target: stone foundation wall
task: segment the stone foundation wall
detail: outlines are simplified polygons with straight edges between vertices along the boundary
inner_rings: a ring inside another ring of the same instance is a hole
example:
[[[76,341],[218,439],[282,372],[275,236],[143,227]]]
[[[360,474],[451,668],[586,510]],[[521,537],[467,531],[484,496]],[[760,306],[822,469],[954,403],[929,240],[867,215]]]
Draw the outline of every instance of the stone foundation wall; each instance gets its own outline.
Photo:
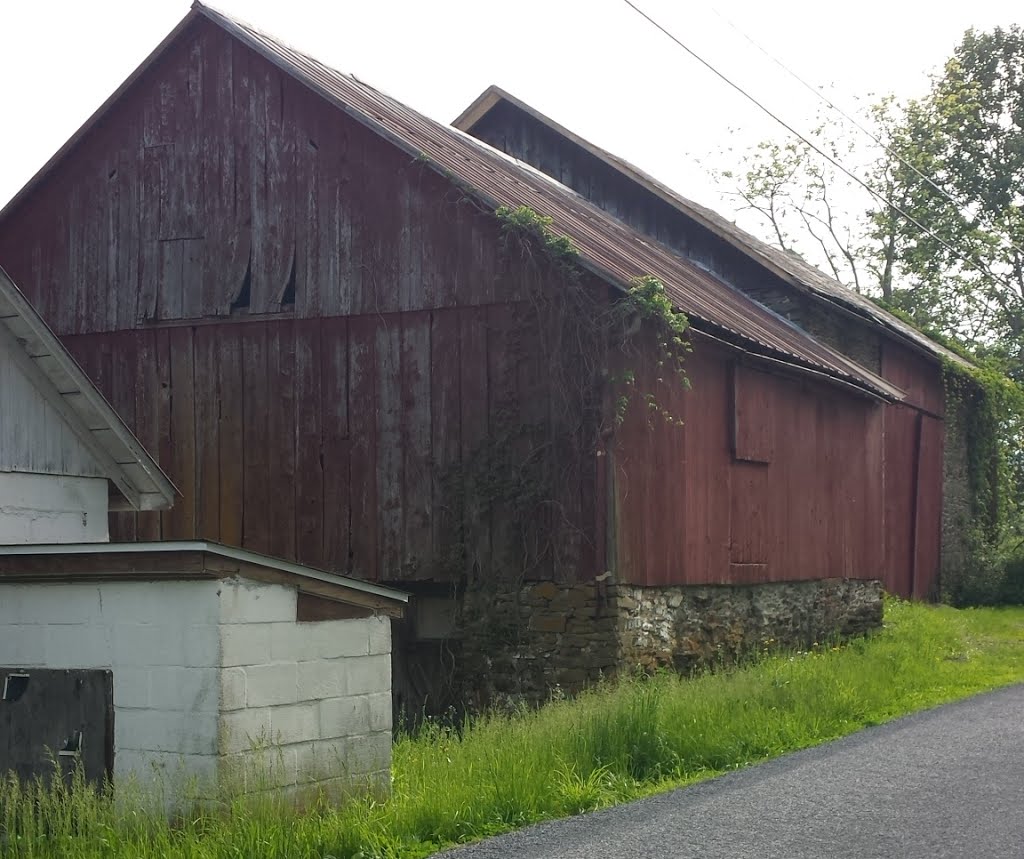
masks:
[[[564,585],[548,582],[527,584],[516,590],[495,588],[473,589],[464,595],[457,623],[459,636],[458,683],[463,701],[478,706],[545,700],[553,695],[575,692],[619,671],[671,667],[684,672],[737,659],[745,653],[771,647],[808,647],[833,635],[851,637],[879,627],[882,619],[882,589],[879,581],[834,580],[735,586],[642,587],[604,582]]]
[[[653,587],[619,586],[617,605],[620,621],[620,664],[625,668],[673,667],[681,673],[734,660],[745,654],[766,648],[807,648],[834,635],[852,638],[882,625],[882,587],[879,581],[829,579],[816,581],[734,586],[697,586]]]

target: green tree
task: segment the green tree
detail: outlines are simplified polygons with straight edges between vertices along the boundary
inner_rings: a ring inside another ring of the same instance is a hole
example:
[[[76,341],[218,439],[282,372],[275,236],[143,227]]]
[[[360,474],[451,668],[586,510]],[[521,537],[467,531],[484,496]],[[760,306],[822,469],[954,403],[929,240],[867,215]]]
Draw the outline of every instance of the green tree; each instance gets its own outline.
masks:
[[[1017,26],[985,33],[968,31],[925,97],[909,102],[886,130],[887,145],[903,159],[885,156],[898,204],[928,232],[891,208],[879,205],[869,213],[873,237],[893,235],[896,255],[906,282],[891,296],[894,303],[921,321],[929,322],[983,350],[1001,353],[1018,370],[1024,348],[1024,167],[1024,32]]]

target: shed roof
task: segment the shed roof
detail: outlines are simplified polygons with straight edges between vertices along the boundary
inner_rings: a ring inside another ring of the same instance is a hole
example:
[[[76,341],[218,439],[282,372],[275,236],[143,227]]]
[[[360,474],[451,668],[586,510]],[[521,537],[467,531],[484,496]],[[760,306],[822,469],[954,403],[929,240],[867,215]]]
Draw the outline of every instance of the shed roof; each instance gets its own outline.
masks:
[[[453,126],[468,133],[486,116],[503,102],[513,106],[573,143],[705,228],[799,290],[813,294],[816,298],[837,304],[861,317],[889,336],[908,341],[919,350],[938,358],[967,364],[963,358],[927,337],[918,330],[796,255],[782,250],[753,236],[719,213],[684,197],[624,159],[599,147],[574,133],[500,87],[491,85],[453,121]]]
[[[400,617],[409,598],[404,592],[262,554],[209,541],[167,541],[108,544],[97,543],[5,546],[0,559],[0,584],[8,582],[143,580],[228,578],[236,575],[261,581],[295,585],[302,592],[366,607],[390,616]]]
[[[176,492],[174,486],[35,310],[6,272],[0,266],[0,339],[13,345],[11,350],[22,370],[60,414],[91,454],[126,504],[137,511],[167,509],[172,505]]]
[[[630,228],[554,180],[461,131],[420,114],[356,78],[337,71],[242,22],[197,1],[187,17],[0,213],[0,224],[78,141],[111,109],[120,97],[163,53],[192,22],[200,17],[208,19],[338,108],[402,150],[452,180],[488,208],[526,206],[552,219],[552,229],[570,237],[578,248],[582,265],[623,290],[638,276],[653,275],[664,283],[668,296],[698,329],[755,355],[854,389],[858,392],[888,400],[902,400],[903,391],[819,341],[688,260]]]

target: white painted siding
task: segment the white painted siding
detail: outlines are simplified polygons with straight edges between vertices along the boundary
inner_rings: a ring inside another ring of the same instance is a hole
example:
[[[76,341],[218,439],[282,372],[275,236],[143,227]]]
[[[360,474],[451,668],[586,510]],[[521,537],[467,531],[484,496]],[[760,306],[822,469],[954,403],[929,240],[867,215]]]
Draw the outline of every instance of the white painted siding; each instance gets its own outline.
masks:
[[[161,582],[0,584],[0,664],[11,667],[112,669],[115,716],[115,780],[134,774],[141,780],[150,780],[156,772],[174,779],[182,775],[213,778],[216,772],[219,693],[218,581],[173,581]]]
[[[102,478],[20,473],[0,470],[0,545],[39,543],[83,543],[108,541],[108,481]]]
[[[103,470],[57,410],[15,362],[6,343],[0,339],[0,472],[18,472],[95,477],[105,476]]]
[[[221,749],[225,771],[230,779],[251,789],[253,777],[272,780],[276,786],[299,787],[313,783],[328,787],[366,780],[386,785],[390,768],[392,734],[391,669],[391,626],[387,617],[296,623],[296,589],[290,587],[235,580],[221,583]]]

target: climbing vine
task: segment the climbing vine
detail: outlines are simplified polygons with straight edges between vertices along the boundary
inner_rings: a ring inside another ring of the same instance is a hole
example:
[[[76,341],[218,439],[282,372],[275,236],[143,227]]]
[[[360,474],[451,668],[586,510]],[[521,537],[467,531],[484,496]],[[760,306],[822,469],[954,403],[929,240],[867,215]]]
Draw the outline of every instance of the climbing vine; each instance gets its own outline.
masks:
[[[549,578],[578,557],[581,544],[587,537],[565,493],[578,492],[585,464],[591,464],[602,439],[613,427],[605,426],[610,391],[614,424],[620,424],[634,401],[642,402],[647,420],[662,418],[675,425],[682,421],[655,394],[669,381],[687,384],[683,358],[689,350],[687,318],[673,307],[662,283],[652,276],[637,277],[623,294],[610,297],[606,290],[585,279],[575,243],[552,229],[552,220],[527,207],[500,207],[493,213],[499,221],[504,254],[545,275],[524,277],[517,329],[504,333],[510,373],[522,372],[511,365],[537,363],[543,369],[544,413],[536,416],[536,405],[502,404],[492,412],[488,434],[442,475],[443,495],[449,499],[449,518],[460,529],[444,561],[453,571],[471,569],[486,527],[512,529],[502,537],[515,548],[500,559],[517,565],[516,569],[489,570],[488,580],[503,578],[505,586],[531,578]],[[650,367],[656,368],[656,390],[646,390]],[[628,369],[631,359],[648,369],[647,374]],[[503,379],[491,379],[495,389],[503,389]],[[491,538],[491,562],[497,553]]]

